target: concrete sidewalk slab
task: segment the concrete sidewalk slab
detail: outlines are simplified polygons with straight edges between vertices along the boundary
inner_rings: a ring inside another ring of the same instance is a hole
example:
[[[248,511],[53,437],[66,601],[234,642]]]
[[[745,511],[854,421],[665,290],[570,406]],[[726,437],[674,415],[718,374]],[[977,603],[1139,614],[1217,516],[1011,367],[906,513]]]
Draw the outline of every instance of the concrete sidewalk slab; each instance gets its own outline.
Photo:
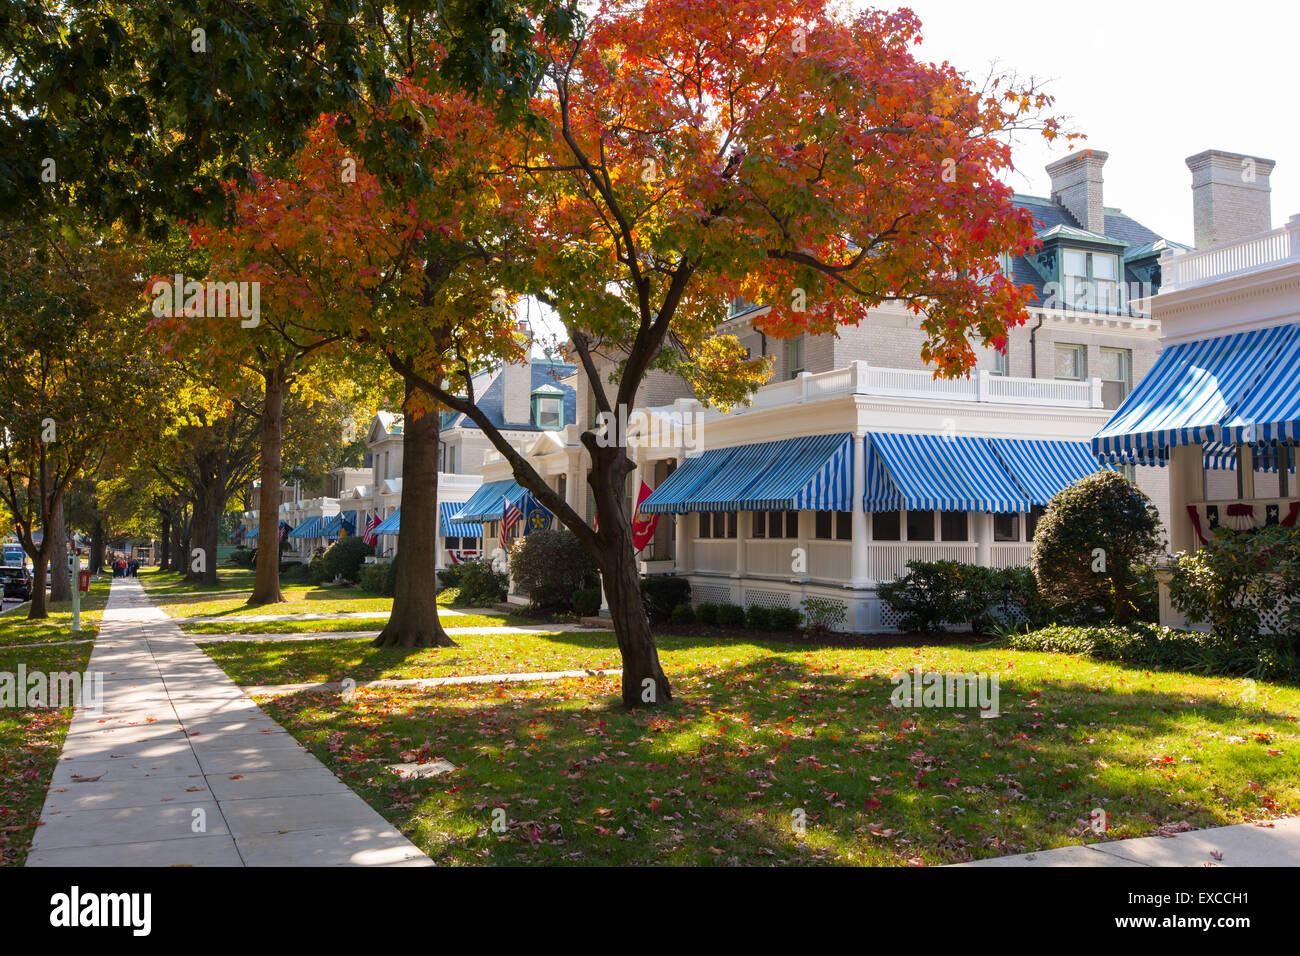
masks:
[[[432,865],[430,860],[268,716],[151,603],[135,578],[115,579],[87,672],[105,674],[101,714],[81,707],[75,713],[53,775],[27,866]]]
[[[1156,836],[1113,841],[968,862],[957,866],[1006,867],[1097,866],[1154,867],[1250,866],[1300,867],[1300,816],[1261,823],[1250,823],[1188,831],[1167,836]]]

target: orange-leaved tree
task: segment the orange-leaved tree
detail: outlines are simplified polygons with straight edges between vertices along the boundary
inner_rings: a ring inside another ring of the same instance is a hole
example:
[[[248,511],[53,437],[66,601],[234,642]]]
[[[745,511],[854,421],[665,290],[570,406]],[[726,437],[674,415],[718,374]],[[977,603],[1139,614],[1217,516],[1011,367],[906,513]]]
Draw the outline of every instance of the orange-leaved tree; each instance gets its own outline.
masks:
[[[604,0],[571,41],[539,43],[547,67],[532,109],[539,122],[517,127],[504,174],[515,184],[508,208],[526,211],[534,230],[532,254],[498,261],[502,277],[514,291],[539,297],[559,311],[599,413],[631,409],[647,373],[657,368],[685,378],[703,401],[726,405],[741,400],[770,373],[763,359],[749,359],[734,338],[714,333],[734,296],[771,306],[757,324],[767,334],[826,333],[861,320],[871,307],[893,300],[914,309],[928,337],[922,353],[941,375],[961,375],[974,364],[973,342],[1004,347],[1007,327],[1024,321],[1027,292],[1003,276],[1001,256],[1028,250],[1036,240],[1029,216],[1016,208],[1002,177],[1012,169],[1009,135],[1018,130],[1061,136],[1047,96],[1033,85],[998,76],[978,86],[952,68],[915,59],[920,23],[909,11],[845,13],[828,0]],[[470,415],[514,466],[515,476],[583,540],[599,564],[622,656],[622,697],[627,706],[661,703],[671,698],[639,592],[626,479],[633,466],[622,440],[589,428],[583,435],[599,527],[593,528],[552,490],[469,399],[422,381],[443,404]]]

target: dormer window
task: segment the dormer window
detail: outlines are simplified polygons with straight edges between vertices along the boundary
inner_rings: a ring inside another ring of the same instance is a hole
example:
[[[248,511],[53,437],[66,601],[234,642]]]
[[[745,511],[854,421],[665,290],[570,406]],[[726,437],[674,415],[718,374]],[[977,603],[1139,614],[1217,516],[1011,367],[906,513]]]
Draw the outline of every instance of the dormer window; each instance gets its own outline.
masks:
[[[560,429],[565,426],[564,415],[564,394],[560,389],[547,385],[532,392],[533,422],[536,427],[544,429]]]
[[[1066,248],[1062,250],[1061,260],[1063,293],[1067,307],[1102,312],[1118,312],[1120,308],[1119,273],[1118,257],[1110,253],[1092,252]]]

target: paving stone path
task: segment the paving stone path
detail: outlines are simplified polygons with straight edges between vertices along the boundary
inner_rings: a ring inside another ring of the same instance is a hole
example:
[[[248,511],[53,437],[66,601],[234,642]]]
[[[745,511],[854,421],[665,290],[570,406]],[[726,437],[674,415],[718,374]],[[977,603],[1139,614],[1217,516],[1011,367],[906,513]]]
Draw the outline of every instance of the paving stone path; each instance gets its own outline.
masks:
[[[1182,832],[1167,837],[1156,836],[1058,848],[1034,853],[987,859],[956,865],[988,867],[1105,867],[1300,866],[1300,816],[1274,821],[1269,825],[1243,824]]]
[[[267,715],[160,610],[154,607],[135,578],[115,579],[86,673],[103,675],[102,714],[82,706],[75,713],[53,776],[27,866],[172,866],[433,865],[427,857]]]

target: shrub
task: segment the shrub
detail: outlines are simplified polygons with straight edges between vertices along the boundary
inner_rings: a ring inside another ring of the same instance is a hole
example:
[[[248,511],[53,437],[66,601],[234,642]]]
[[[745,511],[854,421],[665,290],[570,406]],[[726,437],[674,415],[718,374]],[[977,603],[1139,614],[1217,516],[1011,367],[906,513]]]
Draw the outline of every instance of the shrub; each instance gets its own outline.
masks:
[[[843,603],[833,600],[814,598],[806,598],[801,603],[806,621],[807,634],[812,635],[829,633],[842,627],[846,617],[846,609]]]
[[[906,574],[895,581],[879,586],[880,597],[900,614],[900,627],[906,631],[933,633],[943,630],[944,625],[969,624],[974,633],[988,633],[1009,624],[1037,627],[1051,620],[1051,608],[1039,594],[1034,574],[1030,568],[997,569],[950,561],[909,561]]]
[[[391,561],[380,563],[363,565],[360,571],[360,582],[362,589],[368,592],[383,596],[393,596],[395,580],[395,563]]]
[[[645,577],[641,580],[640,587],[646,611],[652,624],[668,623],[675,608],[681,604],[689,602],[691,591],[690,582],[685,578],[665,575]]]
[[[1036,527],[1033,548],[1033,566],[1041,594],[1055,603],[1065,605],[1091,600],[1109,607],[1115,620],[1122,624],[1134,616],[1135,601],[1141,590],[1141,575],[1137,567],[1151,563],[1164,548],[1157,511],[1146,496],[1119,473],[1105,469],[1074,483],[1054,496]]]
[[[599,587],[579,589],[572,594],[572,604],[573,612],[579,617],[595,616],[599,613],[602,601],[602,593]]]
[[[1261,656],[1252,649],[1212,634],[1177,630],[1145,623],[1134,623],[1127,626],[1073,626],[1053,625],[1030,633],[1015,635],[1007,639],[1008,646],[1017,650],[1074,654],[1147,668],[1163,668],[1218,675],[1295,680],[1300,677],[1300,665],[1293,651]]]
[[[941,631],[945,623],[965,622],[968,618],[967,583],[970,566],[947,560],[927,562],[914,560],[907,563],[908,572],[893,582],[880,584],[879,596],[900,615],[899,626],[903,630],[930,634]]]
[[[771,627],[780,630],[794,630],[800,627],[802,620],[802,614],[797,608],[779,607],[769,609]]]
[[[479,559],[461,563],[462,570],[458,585],[459,590],[454,602],[458,606],[484,606],[498,603],[506,599],[510,579],[506,573],[495,570],[490,559]]]
[[[717,623],[724,627],[738,627],[744,625],[746,618],[746,610],[737,604],[720,604],[717,610]]]
[[[518,589],[529,596],[530,603],[537,608],[546,610],[572,611],[574,592],[599,586],[598,570],[594,559],[573,533],[566,529],[538,530],[521,537],[510,548],[510,572]]]
[[[748,627],[755,629],[765,629],[771,626],[771,618],[769,609],[761,605],[753,604],[746,609],[745,621]]]
[[[1169,592],[1173,605],[1193,622],[1208,622],[1217,636],[1238,645],[1262,650],[1290,647],[1300,624],[1300,529],[1274,526],[1244,532],[1218,528],[1211,543],[1194,553],[1177,555]],[[1283,623],[1279,635],[1266,635],[1261,633],[1265,616]]]
[[[229,557],[228,561],[235,566],[243,568],[251,568],[255,566],[256,562],[256,549],[249,549],[240,544]]]
[[[448,565],[448,567],[438,570],[437,575],[438,581],[441,589],[448,589],[457,587],[461,578],[465,564]]]
[[[696,613],[694,608],[688,603],[682,603],[673,609],[670,620],[672,624],[683,625],[688,625],[696,622]]]
[[[695,610],[696,618],[699,623],[710,625],[716,625],[718,622],[718,614],[719,608],[717,604],[705,602],[698,605]]]
[[[319,567],[325,581],[340,579],[351,582],[359,580],[361,570],[366,558],[374,554],[374,548],[358,536],[348,536],[340,538],[322,552]]]

